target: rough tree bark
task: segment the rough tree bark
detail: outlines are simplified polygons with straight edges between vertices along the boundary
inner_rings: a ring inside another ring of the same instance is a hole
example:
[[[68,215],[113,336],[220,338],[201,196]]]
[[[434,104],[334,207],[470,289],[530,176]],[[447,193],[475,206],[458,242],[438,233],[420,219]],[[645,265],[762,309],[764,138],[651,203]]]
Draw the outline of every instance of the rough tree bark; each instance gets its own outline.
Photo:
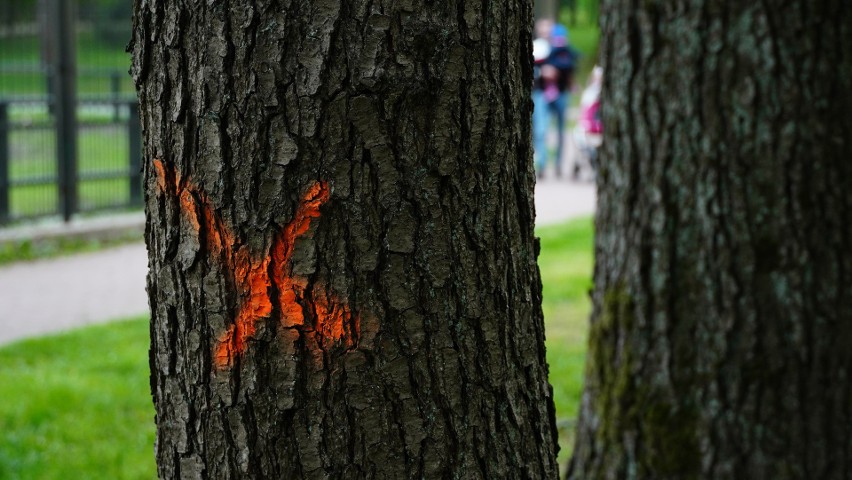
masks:
[[[151,386],[156,409],[158,473],[164,478],[553,478],[556,474],[554,412],[547,379],[532,196],[534,180],[530,148],[531,6],[528,0],[426,2],[361,0],[172,2],[137,0],[134,14],[133,73],[138,89],[144,130],[149,294],[151,309]]]
[[[599,182],[594,303],[586,380],[570,477],[576,479],[848,479],[852,477],[852,260],[852,136],[852,6],[843,0],[679,1],[612,1],[603,5],[604,118],[607,130]]]

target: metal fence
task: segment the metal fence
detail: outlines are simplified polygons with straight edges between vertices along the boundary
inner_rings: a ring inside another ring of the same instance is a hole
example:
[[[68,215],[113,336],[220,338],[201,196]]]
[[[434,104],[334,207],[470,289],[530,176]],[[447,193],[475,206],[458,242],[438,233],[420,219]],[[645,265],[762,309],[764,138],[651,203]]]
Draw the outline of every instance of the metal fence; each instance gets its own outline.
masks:
[[[79,213],[113,209],[138,208],[142,203],[140,170],[141,140],[135,93],[128,73],[130,58],[124,50],[130,36],[132,0],[3,0],[0,4],[0,225],[41,216],[61,216],[66,220]]]

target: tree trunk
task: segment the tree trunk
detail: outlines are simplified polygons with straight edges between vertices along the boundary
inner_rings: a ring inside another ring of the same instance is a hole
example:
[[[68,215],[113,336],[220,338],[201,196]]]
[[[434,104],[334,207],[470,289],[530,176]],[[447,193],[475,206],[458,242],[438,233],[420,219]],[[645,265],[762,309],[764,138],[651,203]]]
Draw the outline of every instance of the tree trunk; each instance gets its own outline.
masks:
[[[559,21],[560,0],[534,0],[535,14],[535,19],[549,19],[555,21]]]
[[[852,7],[843,0],[767,0],[751,2],[695,1],[609,1],[602,6],[605,140],[599,181],[594,302],[586,380],[570,477],[576,479],[852,479],[852,328],[852,166]]]
[[[134,14],[133,73],[139,93],[144,130],[149,294],[151,309],[151,384],[156,410],[158,475],[165,478],[552,478],[557,474],[555,419],[547,375],[532,197],[534,181],[530,148],[531,6],[527,0],[457,1],[428,3],[351,1],[159,2],[137,0]]]

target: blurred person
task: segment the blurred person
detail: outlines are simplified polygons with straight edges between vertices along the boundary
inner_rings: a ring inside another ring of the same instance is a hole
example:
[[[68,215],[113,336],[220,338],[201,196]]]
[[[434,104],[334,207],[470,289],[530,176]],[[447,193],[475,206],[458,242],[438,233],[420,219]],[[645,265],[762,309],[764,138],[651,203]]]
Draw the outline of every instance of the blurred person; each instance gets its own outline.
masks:
[[[553,120],[556,120],[557,134],[557,148],[554,162],[557,176],[561,176],[561,161],[564,143],[565,113],[569,104],[574,72],[579,54],[568,44],[568,29],[562,25],[557,24],[550,27],[549,48],[545,50],[543,46],[538,48],[539,55],[536,55],[536,42],[540,42],[541,37],[534,42],[535,67],[533,93],[534,110],[533,117],[533,138],[535,154],[535,164],[537,175],[542,179],[548,163],[547,134]],[[535,28],[537,33],[549,31],[546,23]]]
[[[537,39],[543,39],[549,42],[550,37],[555,23],[552,19],[547,18],[543,18],[536,21],[534,26],[535,34]]]
[[[594,175],[597,171],[597,155],[602,140],[603,126],[600,113],[600,95],[603,78],[603,69],[599,66],[594,66],[587,85],[582,93],[579,107],[580,109],[578,121],[574,131],[574,137],[578,150],[578,154],[575,158],[572,169],[572,179],[578,179],[582,169],[587,166]]]

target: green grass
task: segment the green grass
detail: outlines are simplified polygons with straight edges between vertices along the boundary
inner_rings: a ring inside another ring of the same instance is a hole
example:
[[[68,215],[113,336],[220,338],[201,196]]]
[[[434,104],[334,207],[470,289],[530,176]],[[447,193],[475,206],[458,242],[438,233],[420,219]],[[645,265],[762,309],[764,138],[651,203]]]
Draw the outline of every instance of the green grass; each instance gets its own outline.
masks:
[[[123,51],[128,40],[114,44],[109,44],[97,39],[92,32],[80,32],[77,37],[77,95],[108,94],[111,90],[110,72],[118,72],[120,77],[119,90],[121,94],[134,95],[135,91],[128,72],[131,61],[130,54]],[[10,95],[45,95],[47,91],[46,79],[43,73],[19,71],[15,72],[3,72],[3,68],[38,67],[41,62],[39,41],[34,35],[9,39],[0,39],[0,73],[2,73],[2,90],[0,94]]]
[[[578,409],[582,386],[590,304],[588,292],[592,287],[593,253],[593,221],[587,218],[563,224],[539,228],[536,233],[541,237],[541,254],[539,260],[543,289],[543,309],[545,320],[547,356],[550,369],[550,381],[553,387],[560,438],[560,463],[567,461],[573,446],[573,428]]]
[[[0,479],[66,479],[70,478],[149,479],[155,477],[153,450],[154,433],[153,418],[154,412],[149,393],[147,357],[147,321],[136,320],[80,329],[67,334],[19,342],[0,349],[0,445]]]
[[[569,29],[569,40],[572,46],[581,52],[580,64],[575,76],[575,83],[578,89],[575,93],[581,92],[593,67],[597,63],[600,34],[598,23],[599,7],[599,0],[573,0],[569,1],[562,1],[562,6],[559,10],[559,21]],[[570,7],[571,3],[575,6],[574,11]],[[579,99],[579,94],[574,96]]]
[[[47,85],[44,73],[24,72],[2,73],[2,83],[0,83],[0,96],[45,96],[47,92]],[[77,84],[77,98],[84,99],[95,96],[99,98],[111,98],[112,93],[111,72],[97,71],[88,71],[84,68],[78,71]],[[133,98],[135,91],[131,78],[128,73],[129,63],[113,70],[119,74],[118,92],[123,99]]]
[[[575,81],[576,85],[580,88],[584,87],[589,74],[597,61],[599,38],[599,28],[595,25],[579,25],[574,27],[569,27],[571,44],[581,52],[580,64],[576,74]]]
[[[137,229],[127,229],[104,238],[98,237],[53,237],[36,240],[8,241],[0,242],[0,266],[17,262],[34,260],[102,250],[106,248],[142,241],[142,232]]]
[[[560,21],[570,27],[589,24],[596,25],[598,21],[599,11],[599,0],[561,0],[561,7],[559,10]],[[575,8],[572,11],[571,4],[572,2]]]
[[[0,349],[0,452],[0,479],[19,479],[109,478],[114,479],[154,478],[155,474],[153,447],[154,436],[153,411],[149,392],[147,355],[148,341],[147,323],[143,318],[130,321],[80,329],[67,334],[15,343]],[[539,261],[542,277],[547,340],[547,355],[558,417],[563,425],[573,423],[579,403],[585,353],[593,255],[592,240],[593,228],[591,219],[582,219],[565,224],[538,229],[542,247]],[[561,463],[570,455],[573,427],[560,428]]]

